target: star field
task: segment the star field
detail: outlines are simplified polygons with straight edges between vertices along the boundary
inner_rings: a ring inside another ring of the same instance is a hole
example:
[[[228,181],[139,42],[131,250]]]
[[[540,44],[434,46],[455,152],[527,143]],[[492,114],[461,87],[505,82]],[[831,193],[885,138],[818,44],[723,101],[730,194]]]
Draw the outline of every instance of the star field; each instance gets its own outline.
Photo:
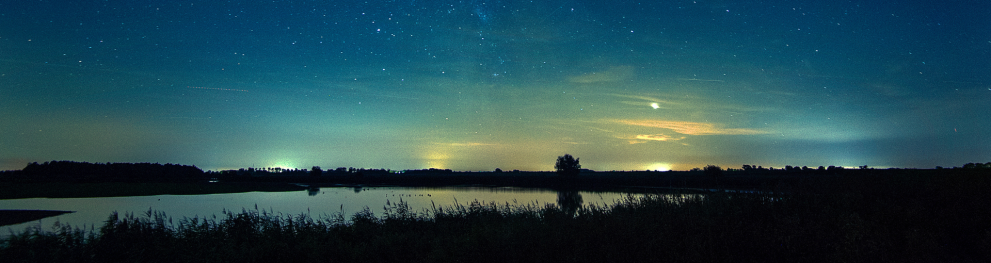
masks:
[[[991,55],[989,4],[867,3],[676,1],[657,3],[574,1],[549,2],[477,1],[375,1],[359,3],[272,1],[263,3],[202,1],[163,3],[142,1],[87,3],[62,1],[0,3],[0,165],[0,169],[20,169],[29,162],[53,160],[180,163],[213,170],[258,167],[307,168],[311,166],[405,169],[439,168],[459,170],[552,170],[555,157],[568,153],[581,158],[583,167],[595,170],[685,170],[710,164],[733,168],[749,163],[766,167],[800,166],[947,167],[990,160]]]

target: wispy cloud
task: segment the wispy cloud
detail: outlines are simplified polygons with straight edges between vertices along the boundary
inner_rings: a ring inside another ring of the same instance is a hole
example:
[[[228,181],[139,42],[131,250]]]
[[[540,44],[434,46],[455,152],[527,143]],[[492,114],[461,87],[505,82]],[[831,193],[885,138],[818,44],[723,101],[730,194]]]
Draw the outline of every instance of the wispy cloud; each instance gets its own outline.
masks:
[[[615,67],[612,67],[607,70],[598,72],[593,72],[585,74],[569,77],[568,80],[575,83],[586,83],[609,82],[614,82],[626,80],[635,76],[635,68],[628,66],[619,66]]]
[[[485,146],[495,146],[499,144],[482,143],[472,142],[465,142],[463,143],[436,143],[434,144],[443,146],[462,147],[466,147]]]
[[[671,141],[677,141],[682,140],[688,138],[684,136],[679,136],[677,137],[664,134],[638,134],[633,136],[617,137],[618,138],[627,140],[631,144],[636,144],[645,143],[653,141],[660,141],[664,142]]]
[[[709,111],[714,111],[734,113],[747,112],[766,112],[775,111],[774,108],[764,105],[756,106],[758,105],[750,106],[738,105],[731,101],[717,101],[712,98],[694,96],[690,97],[659,94],[655,96],[643,95],[628,95],[615,93],[607,95],[633,100],[623,100],[618,102],[624,104],[638,106],[654,106],[651,104],[656,103],[656,109],[670,109],[697,110],[702,108]]]
[[[655,128],[668,129],[680,134],[691,135],[746,135],[765,134],[769,132],[754,129],[736,128],[722,128],[715,124],[707,123],[690,122],[682,121],[650,120],[611,120],[614,122],[629,125]]]
[[[683,107],[682,103],[646,96],[633,95],[613,94],[609,94],[613,96],[639,100],[637,101],[620,101],[620,103],[631,105],[640,106],[650,106],[652,102],[657,104],[659,108],[668,109],[678,107]]]
[[[636,135],[636,139],[640,140],[657,141],[673,141],[685,139],[686,137],[683,136],[679,137],[675,137],[663,134],[646,134],[642,135]]]

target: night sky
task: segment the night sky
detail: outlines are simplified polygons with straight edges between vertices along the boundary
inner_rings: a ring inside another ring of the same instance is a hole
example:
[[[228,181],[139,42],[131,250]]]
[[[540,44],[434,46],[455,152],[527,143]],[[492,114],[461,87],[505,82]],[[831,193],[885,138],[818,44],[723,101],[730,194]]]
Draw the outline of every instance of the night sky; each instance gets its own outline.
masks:
[[[0,170],[23,168],[28,162],[53,161],[180,163],[211,170],[257,167],[308,168],[312,166],[404,169],[443,168],[463,171],[520,170],[552,170],[557,156],[568,153],[580,158],[583,167],[595,170],[685,170],[710,164],[737,169],[745,163],[770,167],[822,165],[921,168],[991,161],[991,6],[988,1],[646,1],[526,1],[510,0],[284,1],[40,1],[0,2]]]

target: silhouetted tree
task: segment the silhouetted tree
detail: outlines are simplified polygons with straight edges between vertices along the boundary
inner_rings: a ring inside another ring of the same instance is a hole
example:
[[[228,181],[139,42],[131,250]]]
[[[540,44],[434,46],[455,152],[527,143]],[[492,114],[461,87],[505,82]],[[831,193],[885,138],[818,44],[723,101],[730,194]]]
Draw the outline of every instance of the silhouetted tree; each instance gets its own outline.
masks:
[[[714,165],[708,165],[702,169],[705,175],[712,177],[721,177],[723,171],[722,171],[721,167]]]
[[[310,175],[315,177],[318,176],[322,175],[323,171],[322,170],[319,166],[314,166],[311,168]]]
[[[496,168],[494,171],[494,172],[499,173],[503,172],[500,168]]]
[[[577,176],[580,172],[581,166],[579,163],[579,158],[575,158],[569,154],[565,154],[564,156],[559,156],[555,165],[555,168],[558,174],[562,176]]]

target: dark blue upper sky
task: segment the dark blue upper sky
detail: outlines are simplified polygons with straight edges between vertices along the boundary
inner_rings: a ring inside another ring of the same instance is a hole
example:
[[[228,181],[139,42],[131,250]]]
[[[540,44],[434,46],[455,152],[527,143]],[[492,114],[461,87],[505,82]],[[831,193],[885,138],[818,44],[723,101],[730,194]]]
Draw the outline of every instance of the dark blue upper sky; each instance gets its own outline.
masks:
[[[262,2],[214,1],[14,1],[0,6],[0,169],[20,169],[28,162],[54,160],[183,163],[205,168],[342,166],[402,169],[422,168],[551,170],[556,156],[568,153],[581,158],[585,167],[597,170],[689,169],[706,165],[818,166],[822,165],[930,168],[991,161],[991,120],[991,4],[983,1],[908,2],[830,1],[666,1],[648,4],[631,1],[372,1],[357,3],[279,0]]]

